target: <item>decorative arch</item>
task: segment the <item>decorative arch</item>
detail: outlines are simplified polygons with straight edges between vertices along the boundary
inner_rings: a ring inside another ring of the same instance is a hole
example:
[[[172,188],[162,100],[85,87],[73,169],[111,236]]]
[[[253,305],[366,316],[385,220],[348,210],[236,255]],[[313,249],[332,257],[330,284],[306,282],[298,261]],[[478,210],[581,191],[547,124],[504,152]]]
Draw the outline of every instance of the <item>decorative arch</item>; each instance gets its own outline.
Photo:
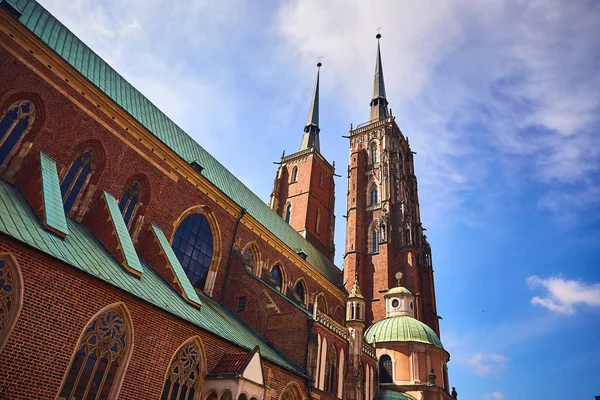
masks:
[[[242,392],[238,397],[238,400],[248,400],[249,398],[246,392]]]
[[[245,247],[243,248],[242,253],[246,263],[254,271],[256,271],[256,267],[259,267],[261,264],[261,254],[256,241],[252,241],[247,243]]]
[[[283,293],[285,288],[285,282],[287,282],[285,271],[281,262],[277,260],[271,267],[269,271],[273,279],[273,284],[275,285],[276,289]]]
[[[191,400],[199,400],[201,397],[202,389],[206,372],[206,359],[203,344],[200,337],[196,336],[189,339],[180,346],[172,357],[165,377],[161,400],[176,400],[180,399]]]
[[[26,137],[28,142],[32,142],[42,126],[45,119],[45,111],[42,100],[37,94],[28,92],[16,92],[8,95],[2,101],[2,106],[0,109],[0,171],[4,171],[19,152],[18,150],[24,142]],[[25,103],[31,103],[31,110],[24,110],[20,107]],[[17,118],[12,119],[11,111],[16,109]],[[29,118],[25,120],[24,119],[28,114]]]
[[[226,389],[222,391],[219,397],[219,400],[232,400],[233,396],[231,391],[228,389]]]
[[[303,307],[307,308],[308,306],[308,298],[309,300],[308,290],[303,277],[297,279],[294,285],[294,292],[298,297],[297,301],[298,300],[301,304]]]
[[[204,398],[204,400],[217,400],[219,396],[218,395],[217,391],[213,389],[208,392]]]
[[[374,140],[369,143],[369,148],[368,146],[369,152],[369,163],[371,164],[375,164],[379,162],[378,145],[378,141]]]
[[[139,216],[143,215],[150,198],[150,184],[146,176],[141,174],[130,177],[124,187],[123,192],[119,201],[119,208],[123,216],[125,222],[131,232],[134,227]]]
[[[294,381],[289,382],[282,391],[279,400],[304,400],[304,396],[298,383]]]
[[[315,301],[317,304],[317,309],[323,313],[327,315],[328,315],[328,311],[329,309],[327,304],[327,300],[323,292],[319,292],[315,294]]]
[[[333,314],[333,318],[338,322],[342,324],[344,324],[344,312],[341,306],[338,305],[335,309]]]
[[[298,173],[299,169],[298,165],[294,165],[292,168],[292,170],[290,176],[290,183],[294,183],[297,182],[298,178]]]
[[[1,352],[20,315],[23,303],[23,281],[19,265],[14,257],[11,253],[0,253],[0,352]]]
[[[208,222],[212,238],[212,251],[206,275],[202,281],[200,287],[206,294],[211,295],[214,288],[214,283],[222,255],[222,244],[220,227],[216,218],[210,207],[205,205],[198,205],[191,207],[184,211],[174,223],[170,241],[171,245],[175,250],[177,232],[183,225],[187,218],[198,214],[203,216]],[[179,261],[181,261],[178,254]]]
[[[124,303],[120,302],[106,306],[93,316],[86,325],[79,339],[57,397],[66,399],[79,398],[94,398],[98,396],[102,398],[117,398],[130,359],[134,344],[134,333],[130,315],[128,310]]]

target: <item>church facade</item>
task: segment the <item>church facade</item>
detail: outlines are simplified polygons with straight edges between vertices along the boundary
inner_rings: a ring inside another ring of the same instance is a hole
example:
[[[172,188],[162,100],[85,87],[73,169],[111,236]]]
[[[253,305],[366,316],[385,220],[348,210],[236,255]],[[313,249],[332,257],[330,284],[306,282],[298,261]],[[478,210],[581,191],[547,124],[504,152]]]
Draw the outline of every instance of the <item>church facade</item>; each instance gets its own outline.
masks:
[[[374,88],[369,121],[349,131],[348,200],[343,272],[334,264],[335,168],[319,151],[319,74],[299,151],[281,157],[268,206],[35,0],[0,0],[0,399],[159,399],[163,400],[446,399],[457,398],[450,390],[447,369],[449,355],[440,341],[430,248],[421,225],[412,150],[388,108],[378,42]]]

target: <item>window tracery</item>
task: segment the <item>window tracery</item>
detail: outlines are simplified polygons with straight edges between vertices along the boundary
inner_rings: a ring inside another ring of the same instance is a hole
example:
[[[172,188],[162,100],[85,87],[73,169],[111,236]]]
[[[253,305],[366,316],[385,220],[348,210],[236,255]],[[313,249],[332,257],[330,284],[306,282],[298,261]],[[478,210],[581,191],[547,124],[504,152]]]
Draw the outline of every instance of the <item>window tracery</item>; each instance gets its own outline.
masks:
[[[325,375],[325,390],[331,393],[335,392],[336,362],[337,356],[335,348],[332,345],[329,350],[326,366]]]
[[[26,132],[32,125],[35,119],[35,108],[31,102],[25,100],[12,104],[0,119],[0,166],[5,162]]]
[[[21,280],[15,264],[10,262],[8,258],[0,258],[0,350],[2,349],[18,317],[22,300],[22,293]]]
[[[200,395],[203,376],[204,371],[202,350],[195,339],[191,339],[182,346],[178,351],[169,367],[167,376],[161,397],[161,400],[194,400],[198,399]]]
[[[140,182],[136,181],[129,184],[125,189],[122,197],[119,202],[119,208],[122,214],[125,224],[129,227],[135,213],[140,203],[141,193],[141,187]]]
[[[77,350],[68,370],[59,395],[58,399],[105,399],[114,398],[118,389],[119,375],[123,373],[126,366],[130,345],[129,328],[121,311],[116,307],[104,311],[87,326],[77,346]]]
[[[92,173],[94,165],[95,157],[94,152],[90,147],[78,154],[68,171],[64,177],[60,187],[64,205],[64,209],[67,214],[72,210],[84,187],[87,183]]]

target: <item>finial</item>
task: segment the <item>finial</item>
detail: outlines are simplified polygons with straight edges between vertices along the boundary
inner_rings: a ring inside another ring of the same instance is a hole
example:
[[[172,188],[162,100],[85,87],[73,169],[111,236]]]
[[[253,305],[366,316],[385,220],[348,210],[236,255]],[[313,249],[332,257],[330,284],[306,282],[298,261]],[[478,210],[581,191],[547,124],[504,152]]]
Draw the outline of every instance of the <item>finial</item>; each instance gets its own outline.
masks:
[[[377,39],[379,40],[381,38],[381,34],[378,33],[376,36]]]
[[[395,278],[397,281],[397,285],[400,286],[401,286],[401,280],[403,277],[403,276],[402,272],[398,272],[395,274]]]
[[[282,153],[281,159],[282,158],[284,158],[285,154],[285,148]]]
[[[317,66],[319,69],[322,65],[322,63],[320,62],[319,63],[318,61]]]

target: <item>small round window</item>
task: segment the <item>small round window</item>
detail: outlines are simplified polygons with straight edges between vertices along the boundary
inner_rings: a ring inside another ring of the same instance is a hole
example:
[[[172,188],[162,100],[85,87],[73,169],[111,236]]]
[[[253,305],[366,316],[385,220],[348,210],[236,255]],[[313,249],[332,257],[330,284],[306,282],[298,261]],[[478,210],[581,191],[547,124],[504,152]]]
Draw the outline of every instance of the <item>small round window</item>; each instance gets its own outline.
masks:
[[[394,308],[398,308],[399,304],[399,300],[397,299],[393,299],[392,302],[392,307]]]

